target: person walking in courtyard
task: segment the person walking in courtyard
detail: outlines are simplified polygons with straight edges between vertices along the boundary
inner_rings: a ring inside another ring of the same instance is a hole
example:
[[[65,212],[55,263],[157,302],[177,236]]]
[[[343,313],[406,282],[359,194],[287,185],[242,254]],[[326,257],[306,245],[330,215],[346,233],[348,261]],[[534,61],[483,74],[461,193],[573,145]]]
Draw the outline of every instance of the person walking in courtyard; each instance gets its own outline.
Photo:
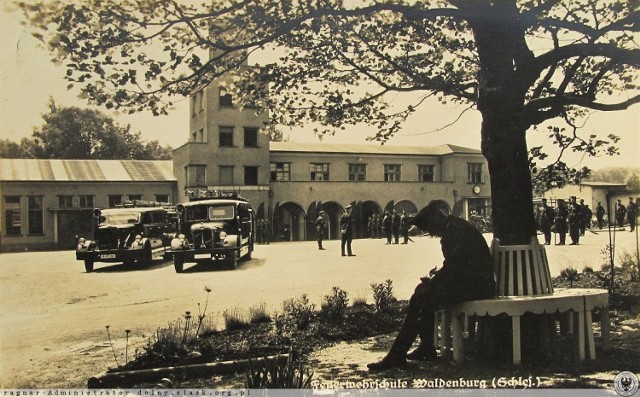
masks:
[[[597,205],[596,208],[596,217],[598,228],[601,229],[603,228],[604,220],[605,210],[600,201]]]
[[[570,245],[578,245],[580,236],[580,230],[582,222],[582,215],[580,206],[577,201],[575,197],[571,197],[569,204],[568,217],[567,217],[569,229],[569,233],[572,241]]]
[[[398,214],[396,209],[393,209],[392,214],[392,223],[393,243],[395,244],[399,244],[400,221],[400,217]]]
[[[320,211],[315,223],[316,236],[319,250],[324,250],[323,245],[323,240],[324,232],[326,228],[326,223],[324,217],[325,212],[324,211]]]
[[[630,228],[630,232],[633,232],[635,228],[636,224],[637,210],[638,210],[637,205],[634,201],[633,197],[629,197],[629,202],[627,206],[627,220],[629,224]]]
[[[348,205],[345,207],[345,211],[342,215],[340,220],[341,238],[341,252],[342,256],[346,256],[345,253],[345,247],[348,256],[355,256],[352,252],[352,247],[351,247],[353,235],[353,230],[351,212],[352,205]]]
[[[618,226],[618,227],[623,228],[624,226],[625,214],[626,216],[627,211],[626,207],[622,204],[620,199],[618,199],[616,203],[615,211],[616,219]]]
[[[544,236],[545,241],[544,244],[549,246],[551,242],[551,229],[553,225],[554,221],[554,209],[547,205],[547,199],[543,197],[542,201],[542,205],[539,211],[539,226]]]
[[[555,232],[559,238],[559,242],[555,245],[565,245],[566,240],[568,211],[566,203],[563,199],[558,199],[557,202],[557,209],[556,209],[554,226]]]
[[[495,283],[490,252],[483,235],[466,220],[444,214],[435,205],[431,204],[421,210],[410,223],[418,227],[430,235],[440,237],[444,261],[441,268],[433,271],[431,276],[423,277],[410,298],[404,322],[389,351],[381,361],[368,364],[370,371],[377,371],[406,366],[406,360],[434,360],[437,356],[433,341],[435,311],[463,301],[489,298],[495,296]],[[419,334],[421,343],[414,351],[407,353]]]

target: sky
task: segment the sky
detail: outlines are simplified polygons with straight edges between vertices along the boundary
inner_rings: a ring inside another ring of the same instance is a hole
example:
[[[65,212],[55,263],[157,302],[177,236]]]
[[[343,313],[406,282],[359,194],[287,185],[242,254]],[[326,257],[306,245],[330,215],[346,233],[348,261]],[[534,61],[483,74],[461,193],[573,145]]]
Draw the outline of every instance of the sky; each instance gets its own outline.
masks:
[[[0,66],[0,137],[16,141],[31,136],[34,128],[43,125],[42,115],[47,113],[49,98],[53,98],[58,105],[67,106],[89,107],[87,103],[77,97],[79,91],[69,91],[64,76],[64,68],[53,64],[50,60],[50,56],[20,23],[21,14],[10,9],[9,0],[0,0],[0,48],[2,55]],[[480,135],[481,115],[475,110],[464,111],[465,106],[443,105],[433,100],[407,123],[403,131],[391,139],[387,145],[434,146],[447,143],[476,149],[480,149]],[[619,156],[594,158],[571,154],[566,158],[569,166],[597,169],[612,166],[629,166],[640,167],[640,104],[628,110],[617,112],[596,112],[588,119],[583,136],[594,133],[601,137],[613,133],[621,137]],[[167,116],[154,116],[150,113],[125,115],[102,108],[96,109],[114,118],[121,125],[130,124],[133,131],[140,131],[143,140],[157,140],[162,144],[176,148],[187,142],[189,135],[189,100],[179,100]],[[366,138],[376,132],[364,126],[346,130],[333,136],[323,136],[323,142],[336,143],[365,143]],[[318,137],[313,134],[310,125],[292,129],[282,129],[289,140],[297,142],[319,142]],[[528,138],[529,147],[549,144],[543,131],[530,131]],[[252,58],[249,63],[258,63],[260,59]]]

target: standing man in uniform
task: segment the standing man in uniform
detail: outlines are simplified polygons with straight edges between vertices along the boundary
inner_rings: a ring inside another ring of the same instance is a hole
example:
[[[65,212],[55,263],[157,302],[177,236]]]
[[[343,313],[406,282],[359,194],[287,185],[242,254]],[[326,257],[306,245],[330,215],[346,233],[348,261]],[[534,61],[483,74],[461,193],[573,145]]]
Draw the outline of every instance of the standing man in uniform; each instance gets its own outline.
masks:
[[[544,236],[545,240],[544,245],[550,245],[551,241],[551,228],[554,222],[554,209],[547,205],[547,199],[543,197],[542,204],[539,214],[539,223],[540,229]]]
[[[582,208],[583,223],[583,227],[581,235],[584,236],[585,234],[586,229],[591,229],[591,222],[593,213],[591,209],[590,209],[588,205],[584,205]]]
[[[318,246],[319,251],[320,250],[324,250],[323,245],[323,237],[326,226],[326,223],[324,217],[325,212],[321,210],[315,222],[315,227]]]
[[[596,209],[596,217],[599,230],[603,228],[604,216],[606,212],[604,208],[601,203],[602,202],[598,202]]]
[[[403,239],[402,245],[403,244],[407,244],[409,240],[409,220],[405,210],[403,210],[402,214],[400,217],[400,234],[402,235]]]
[[[554,227],[555,231],[559,236],[559,242],[555,245],[565,245],[567,229],[567,223],[568,211],[566,202],[562,199],[557,199],[557,208],[555,214],[555,218]]]
[[[341,217],[340,221],[341,237],[341,250],[342,256],[346,256],[345,253],[345,246],[348,256],[355,256],[352,252],[352,247],[351,247],[353,232],[351,212],[352,205],[348,205],[345,207],[345,211]]]
[[[626,216],[627,211],[626,207],[622,204],[620,199],[618,199],[616,203],[615,213],[616,215],[616,219],[619,227],[623,228],[624,226],[625,214]]]
[[[627,208],[627,220],[629,224],[630,228],[630,232],[633,232],[635,228],[636,224],[637,210],[637,205],[634,201],[633,197],[629,197],[629,202]]]
[[[394,240],[394,244],[399,244],[400,219],[400,217],[398,214],[396,209],[393,209],[392,214],[392,229]]]
[[[387,240],[386,244],[391,244],[392,240],[392,219],[391,214],[389,214],[385,209],[385,212],[382,224],[383,224],[383,229]]]
[[[406,360],[432,360],[437,357],[433,341],[435,311],[461,301],[483,299],[495,296],[495,283],[491,255],[485,239],[479,231],[465,220],[442,213],[436,206],[431,204],[421,210],[415,218],[410,222],[429,234],[441,238],[441,247],[444,258],[443,266],[434,272],[432,276],[422,278],[410,299],[404,322],[389,352],[381,361],[368,364],[370,371],[377,371],[406,366]],[[420,344],[413,352],[407,353],[418,335],[420,336]]]
[[[580,227],[582,223],[582,216],[580,206],[577,201],[575,197],[571,196],[569,203],[568,221],[569,229],[569,233],[572,241],[570,245],[578,245],[580,236]]]

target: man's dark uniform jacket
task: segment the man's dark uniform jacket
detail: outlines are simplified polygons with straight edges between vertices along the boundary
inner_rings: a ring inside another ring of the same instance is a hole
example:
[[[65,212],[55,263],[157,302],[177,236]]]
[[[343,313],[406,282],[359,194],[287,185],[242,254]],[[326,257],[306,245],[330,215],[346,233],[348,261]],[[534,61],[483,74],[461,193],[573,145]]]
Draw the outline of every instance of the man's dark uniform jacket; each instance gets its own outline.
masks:
[[[485,239],[479,231],[466,221],[456,217],[449,216],[440,242],[444,258],[443,266],[430,278],[430,284],[436,294],[436,301],[441,307],[462,301],[487,298],[495,296],[495,283],[491,255]]]

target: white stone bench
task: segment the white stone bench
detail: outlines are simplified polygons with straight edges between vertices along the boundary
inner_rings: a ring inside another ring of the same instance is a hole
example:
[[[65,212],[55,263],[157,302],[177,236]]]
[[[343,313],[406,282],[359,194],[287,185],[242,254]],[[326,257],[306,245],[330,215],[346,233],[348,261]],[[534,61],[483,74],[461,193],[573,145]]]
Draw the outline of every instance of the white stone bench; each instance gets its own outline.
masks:
[[[513,363],[518,365],[521,361],[521,318],[525,313],[553,315],[562,317],[569,326],[569,333],[577,329],[576,348],[579,360],[584,360],[588,354],[590,359],[596,359],[592,322],[592,311],[599,308],[601,312],[601,330],[603,351],[608,348],[609,334],[608,291],[603,289],[561,289],[554,291],[552,284],[545,249],[534,236],[530,245],[499,246],[499,240],[493,240],[491,249],[496,279],[496,298],[462,302],[437,312],[434,333],[434,345],[440,348],[441,356],[447,358],[452,356],[456,362],[462,362],[464,358],[464,336],[469,333],[469,318],[475,317],[507,315],[511,320]],[[476,324],[472,323],[472,332]]]

